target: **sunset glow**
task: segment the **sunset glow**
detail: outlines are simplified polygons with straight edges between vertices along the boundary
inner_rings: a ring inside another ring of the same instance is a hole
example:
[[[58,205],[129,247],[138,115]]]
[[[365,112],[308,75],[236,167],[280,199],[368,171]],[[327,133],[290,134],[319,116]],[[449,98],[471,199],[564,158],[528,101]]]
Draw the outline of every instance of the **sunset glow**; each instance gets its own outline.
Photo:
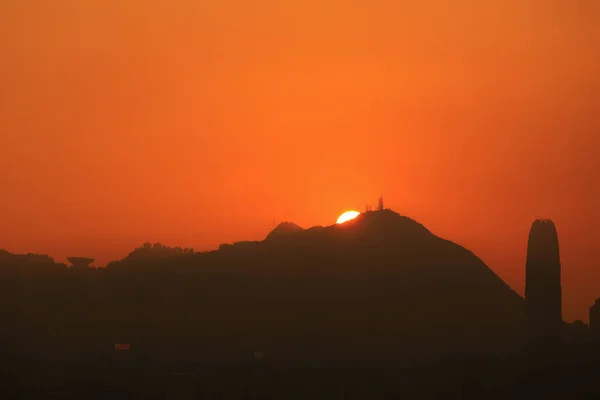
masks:
[[[588,321],[588,309],[600,292],[600,229],[600,185],[595,184],[600,170],[600,102],[599,1],[476,0],[408,2],[274,1],[122,1],[0,1],[0,181],[0,248],[17,253],[45,253],[64,263],[72,255],[93,258],[97,267],[122,258],[146,241],[214,251],[223,243],[262,239],[284,217],[301,226],[325,225],[349,205],[358,208],[375,203],[378,193],[385,192],[386,206],[425,225],[428,229],[473,251],[519,294],[523,294],[527,233],[534,218],[551,218],[559,229],[563,270],[565,319]]]

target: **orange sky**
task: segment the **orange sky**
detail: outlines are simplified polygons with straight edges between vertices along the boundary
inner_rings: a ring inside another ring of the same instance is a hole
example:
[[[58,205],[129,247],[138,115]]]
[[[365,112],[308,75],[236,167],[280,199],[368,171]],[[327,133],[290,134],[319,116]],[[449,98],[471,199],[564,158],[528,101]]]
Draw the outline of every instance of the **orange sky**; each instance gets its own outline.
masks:
[[[588,308],[600,294],[600,185],[600,2],[593,0],[491,0],[365,1],[187,0],[22,0],[0,2],[0,246],[12,252],[45,252],[61,261],[68,255],[94,256],[100,265],[123,256],[146,240],[210,250],[220,243],[263,238],[285,216],[304,227],[332,224],[342,211],[375,203],[380,192],[385,193],[386,205],[425,224],[433,232],[472,249],[518,292],[523,294],[526,241],[531,222],[540,216],[555,219],[561,240],[565,318],[587,320]]]

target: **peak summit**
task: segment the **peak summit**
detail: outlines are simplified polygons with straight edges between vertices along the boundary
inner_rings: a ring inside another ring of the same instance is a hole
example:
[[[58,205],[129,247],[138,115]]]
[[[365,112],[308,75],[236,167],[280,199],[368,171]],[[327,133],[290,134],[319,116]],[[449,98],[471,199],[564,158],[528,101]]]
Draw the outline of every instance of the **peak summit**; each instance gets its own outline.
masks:
[[[389,209],[383,209],[385,210],[371,211],[359,214],[356,218],[345,223],[344,225],[350,227],[355,226],[366,233],[372,234],[375,233],[401,235],[412,236],[425,234],[426,235],[431,235],[430,231],[421,224],[410,218],[399,214]]]
[[[269,240],[301,231],[305,229],[292,222],[282,222],[273,229],[267,236],[265,240]]]

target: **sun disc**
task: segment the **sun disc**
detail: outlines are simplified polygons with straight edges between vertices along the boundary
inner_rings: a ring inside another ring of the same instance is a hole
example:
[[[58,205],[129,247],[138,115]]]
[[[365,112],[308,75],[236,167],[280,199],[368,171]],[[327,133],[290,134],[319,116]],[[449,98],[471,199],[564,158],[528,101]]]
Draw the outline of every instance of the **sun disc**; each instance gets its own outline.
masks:
[[[356,211],[347,211],[345,212],[339,216],[336,222],[337,224],[341,224],[348,221],[353,219],[357,217],[360,213]]]

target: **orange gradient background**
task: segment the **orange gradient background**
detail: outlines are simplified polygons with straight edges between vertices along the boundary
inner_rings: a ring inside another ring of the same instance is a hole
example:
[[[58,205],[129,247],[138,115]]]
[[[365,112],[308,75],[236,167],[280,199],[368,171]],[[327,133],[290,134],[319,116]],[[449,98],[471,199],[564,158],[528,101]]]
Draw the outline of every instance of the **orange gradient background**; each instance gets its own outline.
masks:
[[[600,294],[600,2],[593,0],[322,1],[230,0],[195,1],[119,0],[22,0],[0,2],[0,246],[10,251],[48,253],[60,262],[72,255],[95,257],[97,266],[122,257],[145,241],[213,250],[222,242],[262,239],[284,217],[304,227],[333,224],[342,211],[374,205],[383,191],[387,207],[422,222],[435,233],[470,248],[522,295],[528,230],[535,217],[553,218],[561,241],[565,319],[587,319],[588,308]]]

